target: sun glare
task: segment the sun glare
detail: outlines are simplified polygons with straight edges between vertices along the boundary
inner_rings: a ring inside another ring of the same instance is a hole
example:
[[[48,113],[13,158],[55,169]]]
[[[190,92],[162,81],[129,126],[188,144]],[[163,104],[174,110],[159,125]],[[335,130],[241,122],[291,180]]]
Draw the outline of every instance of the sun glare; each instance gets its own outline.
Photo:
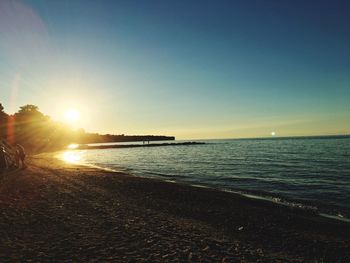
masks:
[[[64,114],[64,117],[65,121],[72,123],[73,123],[79,120],[80,116],[80,112],[75,109],[71,109],[67,110]]]
[[[64,152],[61,158],[65,161],[69,163],[74,163],[76,164],[81,162],[82,160],[82,158],[81,153],[73,151],[68,151]]]
[[[79,145],[77,144],[73,144],[75,143],[71,144],[66,148],[71,149],[75,149],[79,147]]]

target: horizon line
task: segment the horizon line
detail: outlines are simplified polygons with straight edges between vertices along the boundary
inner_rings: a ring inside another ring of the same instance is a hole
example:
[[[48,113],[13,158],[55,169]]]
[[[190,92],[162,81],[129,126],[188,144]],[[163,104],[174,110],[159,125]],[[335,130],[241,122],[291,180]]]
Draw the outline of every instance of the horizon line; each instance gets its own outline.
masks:
[[[235,140],[262,139],[279,139],[298,138],[319,138],[334,137],[338,137],[343,138],[350,137],[350,134],[323,134],[319,135],[291,135],[283,136],[257,137],[244,137],[232,138],[234,137],[228,138],[214,138],[188,139],[178,139],[181,140]]]

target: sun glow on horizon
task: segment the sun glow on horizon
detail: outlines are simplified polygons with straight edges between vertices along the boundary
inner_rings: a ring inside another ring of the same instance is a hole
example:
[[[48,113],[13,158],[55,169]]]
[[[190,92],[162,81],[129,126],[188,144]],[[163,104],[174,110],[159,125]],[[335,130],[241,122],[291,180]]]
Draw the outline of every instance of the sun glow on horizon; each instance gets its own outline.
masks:
[[[74,123],[80,119],[80,112],[78,110],[74,109],[70,109],[66,111],[65,110],[64,116],[64,120],[69,123]]]

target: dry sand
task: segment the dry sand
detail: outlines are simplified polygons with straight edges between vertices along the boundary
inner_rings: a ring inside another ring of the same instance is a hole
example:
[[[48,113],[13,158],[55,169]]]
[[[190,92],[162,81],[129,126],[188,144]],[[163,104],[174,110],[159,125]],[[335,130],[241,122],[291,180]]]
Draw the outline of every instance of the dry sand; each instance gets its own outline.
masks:
[[[25,170],[0,175],[0,262],[24,262],[28,261],[43,262],[145,262],[350,262],[350,223],[327,219],[302,211],[285,207],[264,201],[248,199],[235,194],[136,177],[121,173],[109,172],[92,168],[67,164],[48,155],[40,155],[29,159],[29,167]]]

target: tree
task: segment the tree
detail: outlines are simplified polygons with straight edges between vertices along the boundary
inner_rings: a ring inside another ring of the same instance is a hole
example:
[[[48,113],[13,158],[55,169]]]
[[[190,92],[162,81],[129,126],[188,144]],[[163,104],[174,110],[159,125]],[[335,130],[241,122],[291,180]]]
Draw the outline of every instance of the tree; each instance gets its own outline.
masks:
[[[38,106],[29,104],[21,107],[19,111],[14,114],[13,122],[12,125],[14,126],[13,133],[14,141],[19,142],[27,147],[34,149],[40,148],[47,144],[47,140],[50,135],[51,122],[49,117],[40,112]]]
[[[0,103],[0,125],[4,123],[1,122],[3,119],[4,118],[5,119],[9,116],[4,112],[4,108],[2,104]]]
[[[44,114],[40,112],[38,106],[29,104],[27,105],[21,106],[19,111],[16,113],[15,114],[16,118],[35,118],[39,120],[40,119],[44,117]]]
[[[4,111],[4,108],[2,104],[0,102],[0,137],[5,137],[6,135],[7,127],[8,117],[8,113],[7,115]]]

